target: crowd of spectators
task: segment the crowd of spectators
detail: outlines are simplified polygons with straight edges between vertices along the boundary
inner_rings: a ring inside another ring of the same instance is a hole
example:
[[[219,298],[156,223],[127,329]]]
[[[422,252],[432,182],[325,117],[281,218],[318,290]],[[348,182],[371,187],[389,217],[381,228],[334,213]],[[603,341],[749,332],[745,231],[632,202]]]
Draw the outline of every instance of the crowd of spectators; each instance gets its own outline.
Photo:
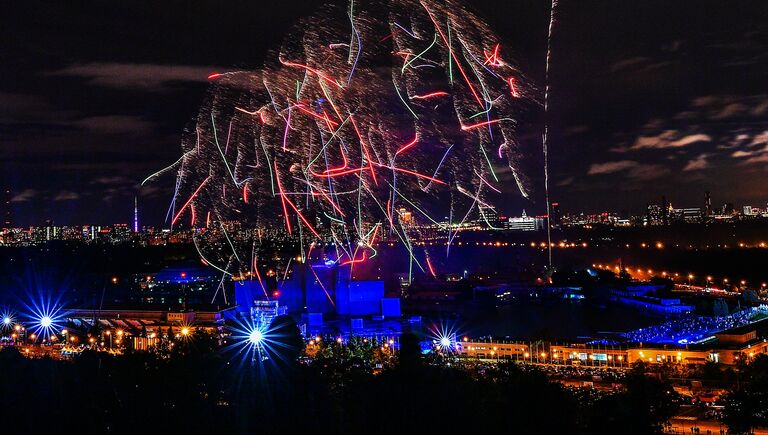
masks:
[[[747,325],[754,321],[757,308],[750,308],[731,314],[723,316],[692,316],[668,321],[661,324],[637,329],[621,334],[631,342],[667,344],[694,344],[714,335],[715,333],[726,330]]]

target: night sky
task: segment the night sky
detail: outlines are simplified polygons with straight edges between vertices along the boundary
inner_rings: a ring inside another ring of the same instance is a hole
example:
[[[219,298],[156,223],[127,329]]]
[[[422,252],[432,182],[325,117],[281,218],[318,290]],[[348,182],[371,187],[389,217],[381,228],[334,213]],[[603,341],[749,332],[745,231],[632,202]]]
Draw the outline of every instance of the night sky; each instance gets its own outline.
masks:
[[[58,224],[130,222],[135,194],[139,196],[143,223],[161,225],[173,191],[173,174],[139,190],[137,185],[148,175],[180,157],[180,137],[203,101],[210,72],[259,68],[267,50],[278,45],[296,19],[313,13],[323,2],[288,0],[273,2],[195,0],[115,1],[19,1],[3,7],[0,29],[0,184],[10,188],[14,225],[35,225],[51,218]],[[604,1],[560,0],[553,42],[551,81],[551,200],[561,202],[564,211],[636,211],[665,194],[673,205],[700,206],[708,189],[716,206],[726,202],[764,206],[768,200],[768,1]],[[473,0],[469,5],[505,39],[501,43],[513,51],[527,75],[543,90],[549,2],[527,0]],[[540,187],[533,202],[523,200],[511,182],[501,211],[509,214],[544,213],[541,184],[541,136],[543,116],[540,112],[529,114],[519,136],[530,167],[525,170]]]

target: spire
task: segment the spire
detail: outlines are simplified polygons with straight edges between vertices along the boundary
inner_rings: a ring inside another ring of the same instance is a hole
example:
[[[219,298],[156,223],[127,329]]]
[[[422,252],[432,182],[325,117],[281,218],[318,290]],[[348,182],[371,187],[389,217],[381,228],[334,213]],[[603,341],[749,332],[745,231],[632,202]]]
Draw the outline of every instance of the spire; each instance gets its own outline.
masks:
[[[134,198],[134,210],[133,229],[135,233],[139,233],[139,228],[138,207],[138,203],[136,195]]]

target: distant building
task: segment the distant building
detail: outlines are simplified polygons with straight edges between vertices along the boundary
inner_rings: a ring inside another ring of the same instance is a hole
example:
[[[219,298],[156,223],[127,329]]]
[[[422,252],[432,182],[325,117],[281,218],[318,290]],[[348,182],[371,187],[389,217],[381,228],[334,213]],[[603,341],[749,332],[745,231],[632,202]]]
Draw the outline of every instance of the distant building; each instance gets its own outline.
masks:
[[[672,209],[671,214],[674,220],[692,223],[700,222],[702,217],[702,210],[697,207],[693,208],[688,208]]]
[[[562,215],[561,208],[559,202],[552,202],[550,209],[550,222],[552,226],[560,226],[562,222]]]
[[[656,204],[648,204],[646,210],[646,225],[664,225],[664,217],[663,208]]]
[[[253,300],[250,309],[251,319],[254,325],[258,327],[268,327],[276,317],[287,314],[287,307],[280,305],[278,300]]]
[[[709,191],[705,191],[704,212],[704,216],[705,218],[709,218],[712,214],[712,205],[711,196]]]
[[[408,210],[405,208],[399,208],[398,211],[399,220],[402,225],[407,227],[415,224],[412,212]]]
[[[505,229],[513,231],[537,231],[543,229],[545,225],[544,219],[539,217],[528,217],[524,209],[521,217],[510,217],[505,223]]]

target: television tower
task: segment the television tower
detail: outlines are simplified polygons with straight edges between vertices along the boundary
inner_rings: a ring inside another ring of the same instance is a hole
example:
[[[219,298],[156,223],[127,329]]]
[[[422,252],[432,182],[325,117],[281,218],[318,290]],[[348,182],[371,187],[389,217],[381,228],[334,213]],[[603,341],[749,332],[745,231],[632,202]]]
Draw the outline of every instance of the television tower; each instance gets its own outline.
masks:
[[[138,205],[137,198],[135,195],[134,200],[134,212],[133,225],[133,229],[134,233],[138,233],[139,231],[139,224]]]

